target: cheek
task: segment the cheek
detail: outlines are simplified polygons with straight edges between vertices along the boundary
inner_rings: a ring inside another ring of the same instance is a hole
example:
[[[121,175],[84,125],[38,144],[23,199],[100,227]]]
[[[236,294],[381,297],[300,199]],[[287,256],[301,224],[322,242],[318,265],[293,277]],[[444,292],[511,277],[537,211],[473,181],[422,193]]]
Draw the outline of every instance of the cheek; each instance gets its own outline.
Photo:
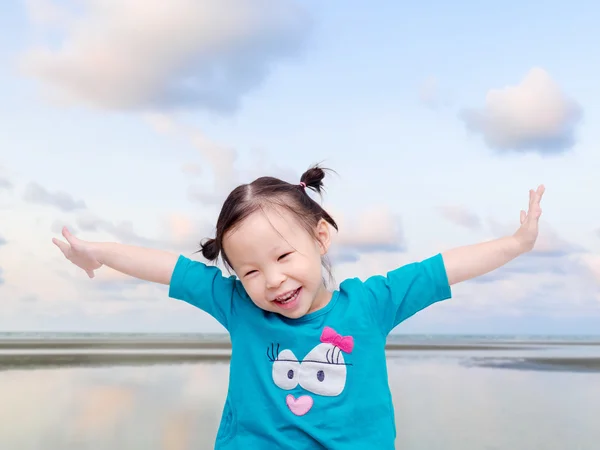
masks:
[[[264,289],[261,288],[260,282],[257,277],[249,281],[242,283],[244,288],[250,297],[254,302],[264,302]]]
[[[320,284],[322,281],[322,270],[321,259],[317,257],[318,258],[312,259],[307,259],[304,265],[304,270],[306,281],[310,281],[312,285],[313,284]]]

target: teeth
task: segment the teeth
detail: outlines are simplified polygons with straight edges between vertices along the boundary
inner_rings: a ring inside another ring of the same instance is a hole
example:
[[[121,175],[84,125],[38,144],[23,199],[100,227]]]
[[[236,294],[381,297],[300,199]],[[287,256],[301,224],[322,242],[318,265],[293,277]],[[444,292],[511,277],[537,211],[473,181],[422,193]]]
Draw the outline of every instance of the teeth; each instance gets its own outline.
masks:
[[[298,290],[296,290],[284,296],[278,297],[276,300],[281,303],[286,303],[292,300],[296,295]]]
[[[283,296],[281,296],[277,299],[281,301],[282,301],[286,299],[291,297],[294,293],[296,291],[292,292],[291,292]]]

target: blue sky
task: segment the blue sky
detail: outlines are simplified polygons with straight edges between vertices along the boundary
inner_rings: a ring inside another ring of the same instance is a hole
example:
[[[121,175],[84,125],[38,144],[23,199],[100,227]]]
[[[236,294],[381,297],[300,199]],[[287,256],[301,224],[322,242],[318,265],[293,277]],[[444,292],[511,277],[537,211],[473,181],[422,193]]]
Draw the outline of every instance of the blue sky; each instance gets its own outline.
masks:
[[[104,268],[93,281],[66,261],[50,241],[66,223],[82,238],[155,246],[191,255],[200,239],[211,235],[219,203],[234,185],[269,173],[296,183],[309,164],[322,161],[338,173],[327,180],[325,204],[342,226],[333,249],[336,281],[355,276],[366,278],[458,245],[470,244],[514,232],[531,187],[546,184],[539,245],[533,253],[488,276],[454,287],[454,299],[426,310],[399,327],[398,332],[453,333],[595,333],[600,319],[600,213],[593,196],[600,188],[595,172],[600,166],[598,119],[600,69],[593,44],[600,39],[594,20],[600,11],[592,2],[506,2],[497,4],[426,2],[404,7],[395,2],[256,0],[173,0],[168,6],[157,0],[128,0],[120,2],[34,0],[0,5],[0,58],[1,128],[0,135],[0,330],[220,331],[219,324],[202,312],[168,298],[166,289],[122,277]]]

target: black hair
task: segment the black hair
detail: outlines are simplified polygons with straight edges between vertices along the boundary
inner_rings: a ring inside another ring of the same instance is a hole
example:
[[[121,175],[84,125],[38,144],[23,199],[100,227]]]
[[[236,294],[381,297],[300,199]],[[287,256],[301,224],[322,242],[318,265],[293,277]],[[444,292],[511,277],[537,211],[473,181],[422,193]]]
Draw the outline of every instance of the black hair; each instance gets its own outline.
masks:
[[[216,261],[220,255],[223,261],[228,267],[233,268],[223,248],[223,236],[250,215],[260,209],[271,206],[284,208],[295,216],[299,222],[310,234],[314,235],[317,224],[323,219],[327,222],[337,231],[338,226],[334,219],[314,200],[307,194],[306,189],[310,189],[322,196],[323,190],[323,181],[326,169],[322,168],[318,165],[314,165],[301,175],[300,184],[293,184],[274,177],[261,177],[248,184],[243,184],[235,188],[228,196],[224,202],[217,221],[215,238],[206,238],[200,245],[200,250],[204,258],[210,261]],[[323,257],[323,264],[331,277],[330,263]]]

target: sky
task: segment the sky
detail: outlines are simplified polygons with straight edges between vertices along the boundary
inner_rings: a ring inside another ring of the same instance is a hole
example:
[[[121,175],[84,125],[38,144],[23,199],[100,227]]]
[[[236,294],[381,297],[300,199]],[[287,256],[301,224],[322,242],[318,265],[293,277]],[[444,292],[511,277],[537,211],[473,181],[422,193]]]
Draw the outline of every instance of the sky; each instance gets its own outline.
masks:
[[[600,145],[600,67],[593,42],[600,42],[600,7],[589,1],[509,1],[495,3],[426,1],[408,5],[393,1],[243,0],[32,0],[1,3],[0,10],[0,266],[0,331],[223,332],[222,326],[205,313],[168,296],[168,287],[135,280],[103,267],[93,280],[66,260],[51,241],[65,224],[82,240],[119,242],[165,249],[196,259],[199,240],[213,235],[220,204],[232,188],[262,175],[274,175],[296,184],[307,167],[317,162],[336,171],[325,178],[326,194],[321,202],[341,226],[332,246],[333,271],[337,284],[348,277],[366,278],[450,249],[512,234],[518,228],[520,210],[527,207],[529,189],[545,184],[539,240],[534,251],[483,277],[454,286],[452,300],[437,304],[410,318],[394,331],[399,333],[588,334],[600,331],[600,213],[594,194],[599,191]]]

